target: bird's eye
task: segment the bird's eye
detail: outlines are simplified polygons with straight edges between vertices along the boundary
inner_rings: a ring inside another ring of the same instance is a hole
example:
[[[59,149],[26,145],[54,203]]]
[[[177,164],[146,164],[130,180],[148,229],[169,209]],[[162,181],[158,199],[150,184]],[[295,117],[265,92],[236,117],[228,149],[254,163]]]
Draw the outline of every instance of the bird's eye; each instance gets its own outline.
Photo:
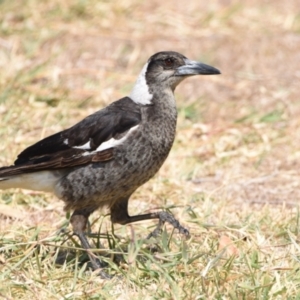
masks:
[[[165,66],[169,67],[173,66],[174,62],[174,60],[170,58],[168,58],[164,60]]]

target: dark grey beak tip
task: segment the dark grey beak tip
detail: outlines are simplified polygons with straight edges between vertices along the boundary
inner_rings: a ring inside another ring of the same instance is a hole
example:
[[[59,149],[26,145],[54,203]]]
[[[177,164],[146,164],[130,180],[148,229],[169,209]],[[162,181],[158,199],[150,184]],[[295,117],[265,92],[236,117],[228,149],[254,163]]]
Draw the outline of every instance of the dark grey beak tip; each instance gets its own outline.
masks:
[[[208,65],[203,64],[199,64],[199,74],[204,75],[217,75],[221,74],[220,70],[218,70],[218,69]]]
[[[204,64],[204,63],[193,61],[187,59],[185,60],[186,64],[184,65],[179,67],[176,72],[176,75],[181,76],[204,75],[217,75],[222,73],[217,69],[209,65]]]
[[[211,73],[208,73],[208,75],[220,75],[221,74],[220,70],[219,70],[215,68],[214,69]]]

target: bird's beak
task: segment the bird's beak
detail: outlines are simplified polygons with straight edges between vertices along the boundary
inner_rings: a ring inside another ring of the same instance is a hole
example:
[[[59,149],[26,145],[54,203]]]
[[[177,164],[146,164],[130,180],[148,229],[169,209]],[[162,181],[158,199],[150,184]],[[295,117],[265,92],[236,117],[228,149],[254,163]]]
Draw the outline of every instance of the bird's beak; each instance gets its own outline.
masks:
[[[210,75],[221,74],[221,72],[217,69],[213,67],[200,62],[194,61],[187,59],[185,59],[185,65],[181,66],[176,69],[175,76],[183,76],[202,75]]]

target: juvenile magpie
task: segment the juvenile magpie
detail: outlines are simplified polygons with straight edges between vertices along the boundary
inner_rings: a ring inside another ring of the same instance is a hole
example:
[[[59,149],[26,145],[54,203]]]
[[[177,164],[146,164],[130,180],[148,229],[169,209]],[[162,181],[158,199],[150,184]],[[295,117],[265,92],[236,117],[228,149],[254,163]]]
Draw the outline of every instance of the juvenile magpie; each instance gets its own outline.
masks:
[[[159,219],[158,227],[148,236],[157,235],[165,221],[171,224],[182,233],[188,236],[189,232],[168,212],[157,212],[133,216],[128,216],[128,200],[135,190],[150,179],[160,168],[167,157],[174,141],[176,127],[177,113],[174,95],[175,88],[182,80],[190,76],[220,74],[220,70],[202,63],[190,60],[177,52],[167,51],[153,54],[144,66],[129,96],[120,99],[89,116],[70,128],[45,138],[22,151],[18,156],[13,165],[0,168],[0,189],[20,188],[54,193],[59,198],[65,202],[65,210],[73,212],[70,220],[74,232],[79,238],[83,248],[86,249],[94,269],[102,268],[104,264],[89,251],[90,245],[84,232],[91,213],[100,208],[106,206],[110,209],[112,223],[127,224],[133,222],[150,219]]]

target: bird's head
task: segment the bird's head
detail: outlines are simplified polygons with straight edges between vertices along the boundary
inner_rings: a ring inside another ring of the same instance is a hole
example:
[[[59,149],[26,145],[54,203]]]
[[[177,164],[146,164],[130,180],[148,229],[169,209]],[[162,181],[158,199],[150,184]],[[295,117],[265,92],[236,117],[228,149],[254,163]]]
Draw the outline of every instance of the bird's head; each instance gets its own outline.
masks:
[[[209,75],[220,74],[219,70],[215,68],[200,62],[190,60],[181,54],[176,52],[168,51],[157,53],[150,57],[147,68],[146,75],[146,80],[149,85],[156,84],[161,84],[170,86],[174,90],[179,83],[184,79],[190,76],[199,75]]]
[[[173,51],[162,51],[164,52],[159,52],[151,56],[141,72],[135,85],[130,95],[131,98],[136,102],[143,104],[151,104],[152,95],[157,91],[161,91],[167,89],[174,91],[177,85],[183,80],[188,77],[196,75],[211,75],[220,74],[219,70],[213,67],[200,62],[190,60],[181,54]]]

